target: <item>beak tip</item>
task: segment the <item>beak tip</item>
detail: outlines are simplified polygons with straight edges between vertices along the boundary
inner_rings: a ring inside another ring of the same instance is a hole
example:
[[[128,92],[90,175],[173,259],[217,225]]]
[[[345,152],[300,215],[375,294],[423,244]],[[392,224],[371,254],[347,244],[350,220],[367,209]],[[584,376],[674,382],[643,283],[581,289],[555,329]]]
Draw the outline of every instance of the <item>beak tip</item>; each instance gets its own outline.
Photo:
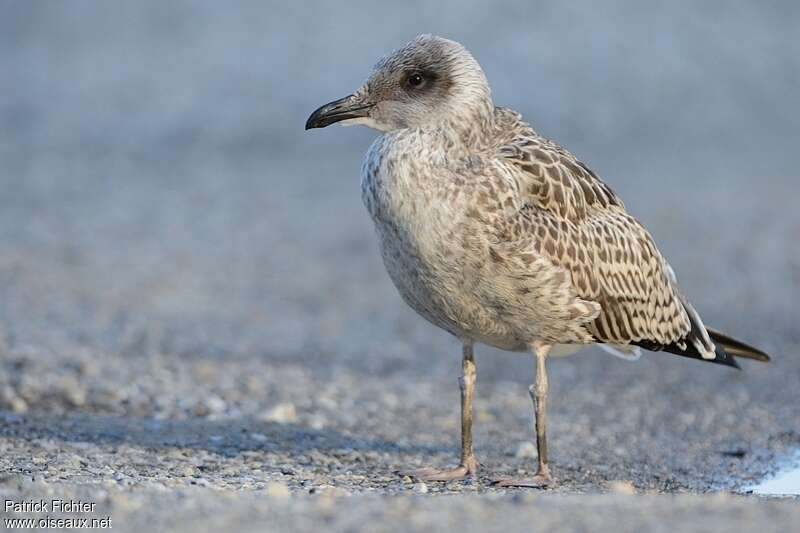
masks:
[[[357,118],[366,116],[367,110],[373,105],[369,104],[364,104],[354,101],[354,95],[348,95],[348,96],[321,106],[311,114],[305,124],[305,130],[320,128],[324,128],[334,123],[353,118]]]

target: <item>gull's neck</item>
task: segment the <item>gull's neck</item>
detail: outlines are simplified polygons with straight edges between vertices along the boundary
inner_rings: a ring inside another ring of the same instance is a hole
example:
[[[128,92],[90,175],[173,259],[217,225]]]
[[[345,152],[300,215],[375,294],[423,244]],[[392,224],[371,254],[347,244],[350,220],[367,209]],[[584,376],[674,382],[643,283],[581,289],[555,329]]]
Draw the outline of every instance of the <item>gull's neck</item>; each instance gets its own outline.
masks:
[[[475,151],[485,147],[490,137],[490,133],[494,130],[494,106],[492,100],[487,97],[482,99],[476,104],[465,106],[448,113],[447,117],[433,124],[419,129],[420,132],[437,140],[450,151]]]

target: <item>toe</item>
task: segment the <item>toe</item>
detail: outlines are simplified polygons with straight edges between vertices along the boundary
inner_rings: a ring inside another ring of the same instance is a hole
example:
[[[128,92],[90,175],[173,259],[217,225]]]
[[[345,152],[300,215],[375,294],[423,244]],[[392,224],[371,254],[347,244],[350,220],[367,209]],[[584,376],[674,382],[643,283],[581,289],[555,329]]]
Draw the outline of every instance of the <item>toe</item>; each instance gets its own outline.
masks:
[[[470,474],[467,468],[463,466],[460,466],[452,469],[445,469],[423,468],[404,473],[404,474],[420,481],[443,481],[460,480],[465,478]]]
[[[493,485],[499,487],[505,487],[512,488],[510,487],[533,488],[545,488],[553,485],[553,479],[549,476],[538,475],[531,478],[525,478],[521,479],[509,478],[494,480]]]

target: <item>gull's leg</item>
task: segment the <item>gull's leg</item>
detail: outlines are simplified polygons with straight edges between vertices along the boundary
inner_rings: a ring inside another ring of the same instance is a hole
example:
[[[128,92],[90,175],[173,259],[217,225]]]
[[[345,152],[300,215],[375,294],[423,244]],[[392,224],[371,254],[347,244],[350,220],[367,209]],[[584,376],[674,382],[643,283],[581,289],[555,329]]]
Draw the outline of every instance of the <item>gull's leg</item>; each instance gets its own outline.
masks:
[[[548,388],[548,382],[545,362],[551,346],[537,343],[534,348],[536,359],[536,383],[528,388],[534,406],[536,438],[538,455],[538,469],[536,474],[533,478],[517,480],[513,479],[503,479],[496,481],[497,486],[512,487],[543,487],[553,484],[553,479],[549,470],[546,436],[546,408]]]
[[[473,403],[476,378],[476,366],[474,360],[473,347],[471,342],[464,342],[463,347],[462,375],[459,381],[461,393],[461,434],[462,446],[460,463],[457,467],[450,469],[444,469],[424,468],[406,473],[417,479],[425,481],[443,481],[464,479],[468,476],[473,476],[477,473],[478,463],[473,451],[472,435]]]

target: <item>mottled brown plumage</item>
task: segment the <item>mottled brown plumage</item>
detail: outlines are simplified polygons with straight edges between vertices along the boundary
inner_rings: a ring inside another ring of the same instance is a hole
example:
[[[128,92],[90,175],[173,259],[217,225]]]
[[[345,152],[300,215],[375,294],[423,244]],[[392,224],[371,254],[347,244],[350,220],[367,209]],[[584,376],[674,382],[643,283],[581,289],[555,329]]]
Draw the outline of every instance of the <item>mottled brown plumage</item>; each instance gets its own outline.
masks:
[[[684,300],[670,276],[668,267],[648,232],[628,213],[619,197],[584,164],[563,148],[539,135],[514,112],[498,108],[495,113],[501,139],[497,151],[499,161],[517,184],[519,210],[498,222],[496,230],[497,239],[505,248],[511,243],[523,243],[566,271],[577,294],[582,299],[599,304],[600,313],[586,328],[594,341],[618,344],[635,344],[644,341],[663,346],[686,342],[691,329],[689,314]],[[700,339],[713,355],[714,350],[705,339]]]
[[[764,353],[707,327],[680,291],[673,272],[642,225],[626,212],[623,202],[597,175],[565,149],[539,135],[514,111],[494,106],[483,70],[459,43],[423,35],[382,60],[369,80],[354,94],[321,107],[308,119],[307,128],[324,126],[339,121],[364,124],[384,132],[372,145],[362,165],[362,199],[374,221],[387,271],[404,300],[423,317],[463,341],[462,414],[462,458],[457,469],[416,472],[423,479],[453,479],[476,473],[477,462],[472,451],[471,429],[475,374],[472,345],[479,341],[505,350],[532,351],[537,357],[536,381],[530,390],[535,409],[539,470],[532,480],[502,482],[509,486],[537,486],[551,482],[544,429],[548,385],[544,362],[553,348],[578,347],[597,343],[628,355],[639,347],[735,366],[734,355],[768,361]]]

